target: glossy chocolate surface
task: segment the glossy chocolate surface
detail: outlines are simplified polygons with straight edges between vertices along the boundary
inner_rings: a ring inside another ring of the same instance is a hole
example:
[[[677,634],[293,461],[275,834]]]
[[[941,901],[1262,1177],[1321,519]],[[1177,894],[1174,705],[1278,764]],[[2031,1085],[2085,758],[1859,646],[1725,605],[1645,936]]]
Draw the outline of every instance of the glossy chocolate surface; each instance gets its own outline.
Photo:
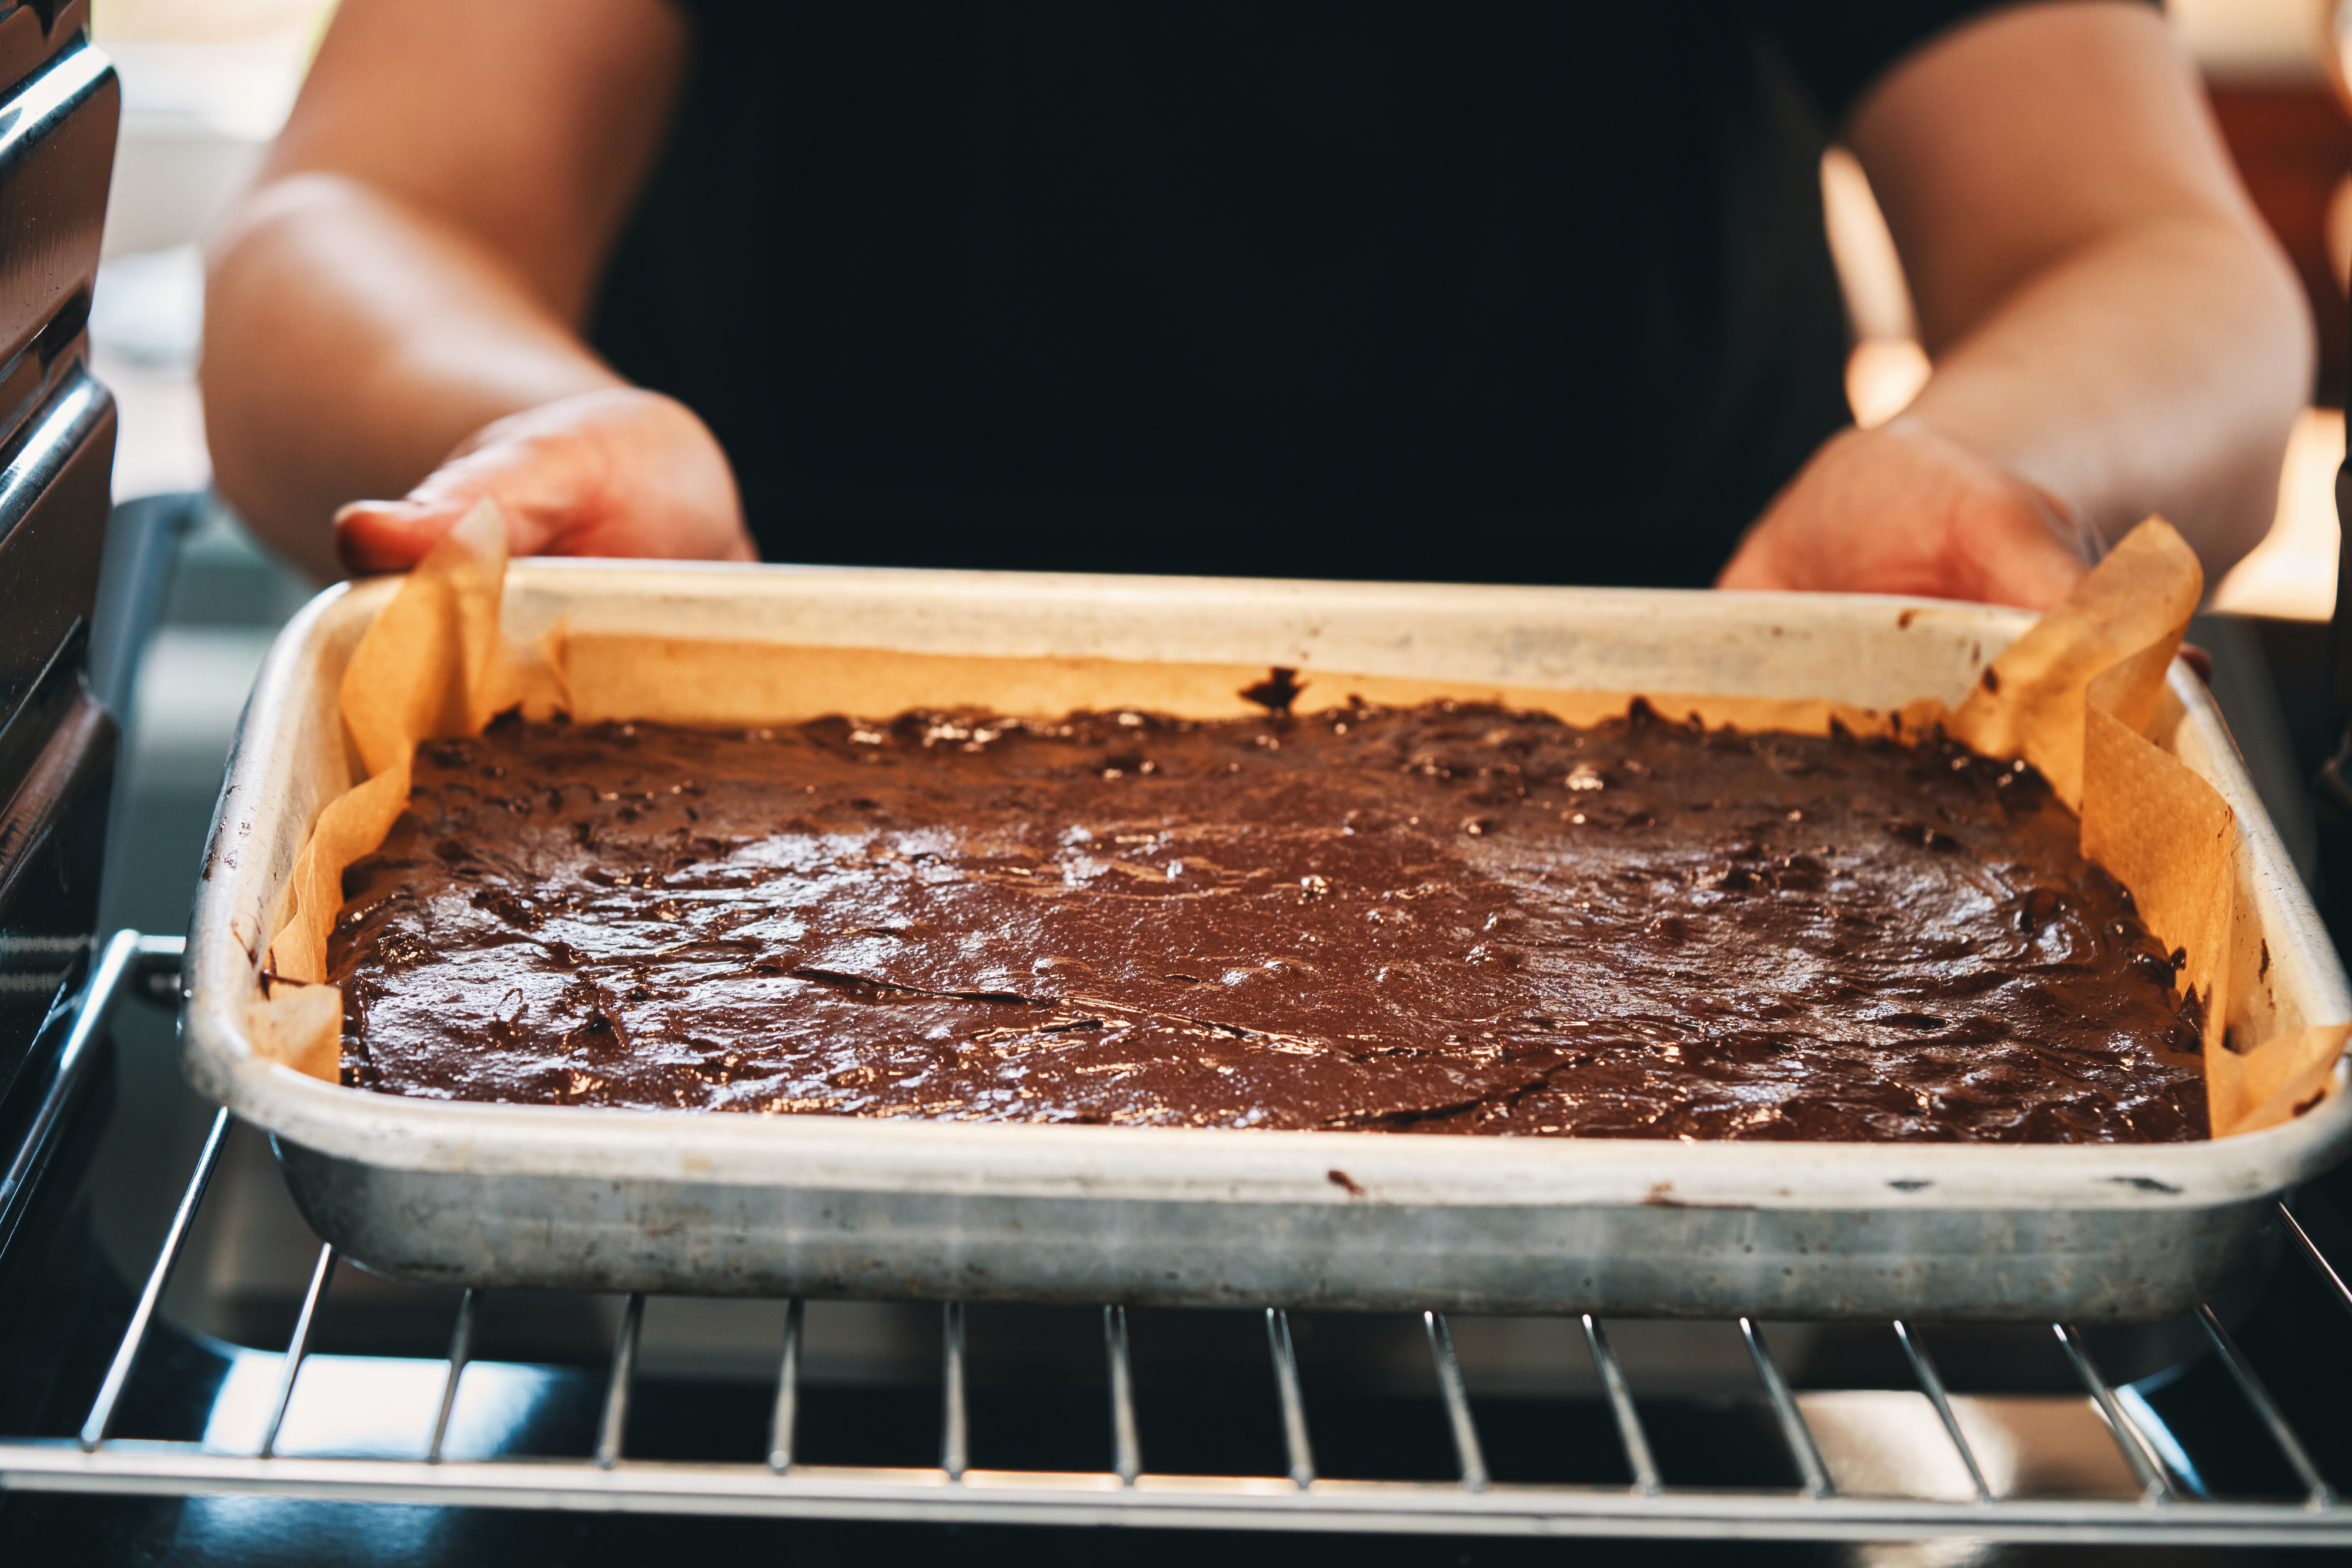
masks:
[[[422,746],[411,803],[380,853],[352,867],[330,956],[345,995],[344,1082],[389,1093],[487,1101],[980,1120],[1689,1138],[2138,1141],[2203,1136],[2203,1079],[2172,976],[2116,883],[2078,856],[2076,822],[2033,772],[1949,745],[1711,731],[1636,712],[1588,729],[1486,706],[1446,705],[1198,723],[1120,712],[1040,723],[949,713],[734,733],[503,720],[482,738]]]

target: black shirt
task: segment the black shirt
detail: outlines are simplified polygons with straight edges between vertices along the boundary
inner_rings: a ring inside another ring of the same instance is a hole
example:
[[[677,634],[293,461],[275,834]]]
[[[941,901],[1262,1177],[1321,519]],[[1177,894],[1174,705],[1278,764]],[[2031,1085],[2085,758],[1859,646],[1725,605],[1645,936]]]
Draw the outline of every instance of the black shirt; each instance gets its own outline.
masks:
[[[693,0],[694,58],[669,143],[610,265],[592,336],[620,372],[694,406],[727,449],[761,550],[772,559],[858,563],[1516,581],[1704,584],[1778,486],[1843,422],[1846,328],[1822,230],[1817,162],[1832,128],[1879,72],[1973,6],[1963,0],[1653,5],[1185,0]]]

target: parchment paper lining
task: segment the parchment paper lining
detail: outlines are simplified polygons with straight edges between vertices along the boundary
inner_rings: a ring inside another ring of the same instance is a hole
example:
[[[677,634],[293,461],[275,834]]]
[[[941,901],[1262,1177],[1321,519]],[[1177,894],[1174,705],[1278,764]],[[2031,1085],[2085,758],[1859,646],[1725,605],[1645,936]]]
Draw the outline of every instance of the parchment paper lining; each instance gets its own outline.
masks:
[[[553,631],[536,647],[516,646],[499,634],[507,525],[486,501],[429,554],[361,640],[341,685],[341,706],[360,781],[325,807],[263,927],[271,932],[247,1020],[258,1053],[331,1083],[339,1078],[341,995],[325,982],[325,953],[346,867],[381,844],[405,804],[418,741],[478,733],[492,715],[519,705],[532,718],[565,710],[584,723],[623,717],[713,726],[779,725],[835,713],[882,717],[912,707],[974,706],[1029,716],[1128,706],[1211,718],[1255,711],[1237,694],[1265,674],[1263,665],[1147,664],[1078,658],[1006,658]],[[1937,725],[1982,752],[2028,759],[2082,817],[2083,851],[2130,888],[2149,931],[2181,956],[2179,984],[2201,1009],[2212,1136],[2276,1125],[2320,1103],[2352,1021],[2305,1027],[2252,1042],[2231,1030],[2231,953],[2244,946],[2235,817],[2215,789],[2147,735],[2166,720],[2164,676],[2203,588],[2197,558],[2168,525],[2153,517],[2128,535],[2074,593],[2000,655],[1957,710],[1927,697],[1891,713],[1830,701],[1643,693],[1661,713],[1737,728],[1826,734],[1834,721],[1855,733],[1910,738]],[[1541,709],[1580,726],[1623,714],[1635,694],[1469,685],[1315,671],[1301,712],[1342,704],[1349,695],[1396,706],[1446,696]]]

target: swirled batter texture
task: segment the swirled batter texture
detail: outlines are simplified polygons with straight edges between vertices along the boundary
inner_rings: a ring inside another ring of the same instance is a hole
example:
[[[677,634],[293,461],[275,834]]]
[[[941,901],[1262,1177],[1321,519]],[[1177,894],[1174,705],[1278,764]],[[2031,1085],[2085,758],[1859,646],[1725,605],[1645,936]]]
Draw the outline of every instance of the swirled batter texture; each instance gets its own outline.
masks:
[[[964,1120],[1630,1137],[2106,1142],[2193,1139],[2206,1123],[2196,1032],[2125,891],[2077,853],[2077,822],[2033,772],[1949,744],[1709,731],[1649,712],[1581,729],[1541,715],[1463,703],[1383,711],[1360,705],[1316,716],[1192,723],[1144,713],[1076,714],[1051,724],[954,712],[744,732],[501,720],[481,737],[420,747],[410,804],[381,852],[350,870],[330,961],[346,998],[343,1081],[383,1092],[443,1099]]]

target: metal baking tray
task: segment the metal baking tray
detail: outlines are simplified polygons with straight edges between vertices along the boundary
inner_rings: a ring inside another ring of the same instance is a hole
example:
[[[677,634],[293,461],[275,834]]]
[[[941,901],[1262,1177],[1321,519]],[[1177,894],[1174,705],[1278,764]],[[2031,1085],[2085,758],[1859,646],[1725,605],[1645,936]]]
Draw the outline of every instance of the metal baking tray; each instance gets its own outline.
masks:
[[[191,929],[184,1064],[199,1088],[274,1135],[292,1196],[318,1233],[365,1267],[409,1281],[658,1292],[1675,1315],[2145,1320],[2186,1308],[2258,1260],[2268,1197],[2329,1166],[2352,1137],[2345,1065],[2322,1105],[2286,1125],[2208,1143],[2115,1146],[1696,1143],[992,1124],[432,1103],[315,1082],[255,1055],[244,1030],[263,919],[320,808],[351,781],[336,692],[352,647],[397,585],[383,581],[324,592],[287,627],[263,666],[233,751]],[[1927,695],[1955,701],[2031,617],[2002,608],[1860,597],[524,561],[509,573],[505,620],[519,633],[547,626],[941,653],[1265,664],[1493,685],[1834,697],[1877,707]],[[2239,815],[2244,943],[2267,945],[2265,984],[2240,986],[2232,1021],[2258,1034],[2352,1015],[2344,973],[2202,686],[2176,664],[2177,754],[2216,785]]]

